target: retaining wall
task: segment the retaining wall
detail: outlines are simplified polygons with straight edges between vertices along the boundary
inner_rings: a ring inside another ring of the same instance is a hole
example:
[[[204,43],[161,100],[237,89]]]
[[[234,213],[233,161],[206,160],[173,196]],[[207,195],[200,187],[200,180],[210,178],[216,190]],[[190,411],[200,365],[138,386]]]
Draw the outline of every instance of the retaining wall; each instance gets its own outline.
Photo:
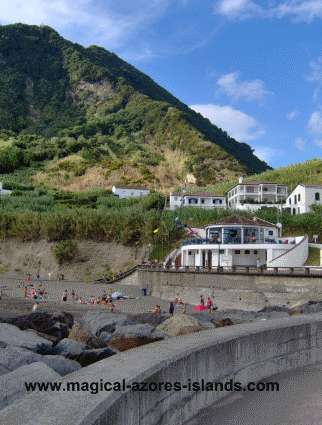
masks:
[[[137,382],[179,382],[183,385],[191,381],[221,382],[225,383],[231,379],[245,386],[249,382],[255,382],[279,373],[313,364],[322,360],[322,318],[320,314],[315,314],[256,323],[237,325],[231,327],[200,332],[162,341],[122,353],[94,364],[61,379],[61,383],[74,382],[84,383],[101,382],[121,382],[124,378],[128,385]],[[203,408],[224,397],[229,393],[222,391],[207,392],[183,390],[135,392],[128,389],[124,392],[99,392],[95,394],[81,391],[41,392],[31,394],[0,412],[0,424],[49,425],[97,425],[102,424],[125,425],[181,425]]]
[[[243,304],[242,308],[247,310],[261,309],[265,304],[266,299],[272,305],[285,305],[288,301],[291,305],[299,301],[304,301],[322,299],[322,277],[304,277],[276,275],[226,275],[224,274],[195,272],[191,271],[187,272],[181,270],[168,272],[162,270],[158,271],[138,269],[138,273],[139,287],[147,289],[147,293],[159,298],[170,300],[179,297],[184,302],[196,305],[200,303],[200,296],[208,297],[214,297],[216,304],[219,308],[236,308],[240,303],[239,298],[242,298]]]

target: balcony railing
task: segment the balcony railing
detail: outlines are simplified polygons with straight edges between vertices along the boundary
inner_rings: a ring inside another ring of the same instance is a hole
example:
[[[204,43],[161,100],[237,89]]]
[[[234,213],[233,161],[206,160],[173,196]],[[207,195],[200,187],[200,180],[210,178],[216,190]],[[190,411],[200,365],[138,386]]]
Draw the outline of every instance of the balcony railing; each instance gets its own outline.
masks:
[[[296,242],[295,238],[285,239],[274,237],[269,237],[262,239],[256,237],[255,239],[249,239],[245,235],[243,242],[241,237],[237,237],[231,238],[233,237],[225,237],[222,242],[219,243],[218,241],[207,239],[190,239],[183,241],[182,246],[193,245],[214,244],[212,245],[233,244],[272,244],[295,244]]]

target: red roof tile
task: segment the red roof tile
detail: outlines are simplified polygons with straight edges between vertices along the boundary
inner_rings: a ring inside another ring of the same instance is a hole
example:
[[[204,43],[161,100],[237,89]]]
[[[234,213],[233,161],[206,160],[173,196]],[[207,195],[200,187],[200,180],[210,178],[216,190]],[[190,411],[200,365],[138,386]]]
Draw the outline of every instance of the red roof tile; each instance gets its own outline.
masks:
[[[266,221],[256,217],[252,217],[237,215],[233,215],[221,219],[207,225],[205,227],[212,225],[226,224],[230,224],[234,225],[238,224],[247,225],[257,225],[261,226],[278,227],[274,224]]]

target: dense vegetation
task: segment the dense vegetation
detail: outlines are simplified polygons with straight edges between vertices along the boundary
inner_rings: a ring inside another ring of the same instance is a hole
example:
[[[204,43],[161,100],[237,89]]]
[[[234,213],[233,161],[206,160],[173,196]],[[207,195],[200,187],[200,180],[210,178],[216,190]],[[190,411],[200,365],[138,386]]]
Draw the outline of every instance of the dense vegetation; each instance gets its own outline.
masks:
[[[8,173],[22,166],[38,165],[41,170],[45,161],[62,158],[77,153],[83,160],[81,164],[70,168],[76,177],[83,174],[86,168],[98,163],[106,168],[106,176],[126,163],[133,167],[156,166],[165,160],[161,150],[163,146],[175,151],[180,150],[186,154],[186,172],[193,172],[198,184],[207,184],[215,182],[223,169],[228,169],[244,175],[269,169],[268,165],[254,156],[250,146],[232,139],[223,131],[186,106],[147,76],[113,54],[97,46],[83,47],[65,40],[54,30],[47,26],[31,26],[17,24],[0,27],[0,172]],[[156,179],[151,171],[142,177],[140,183],[148,183]]]

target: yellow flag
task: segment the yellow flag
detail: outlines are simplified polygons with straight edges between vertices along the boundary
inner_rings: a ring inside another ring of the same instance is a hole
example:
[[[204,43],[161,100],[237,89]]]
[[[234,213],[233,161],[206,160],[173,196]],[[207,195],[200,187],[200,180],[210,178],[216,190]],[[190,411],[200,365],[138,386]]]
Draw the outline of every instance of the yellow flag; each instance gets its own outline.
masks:
[[[158,231],[158,229],[154,230],[154,233],[157,233]]]

